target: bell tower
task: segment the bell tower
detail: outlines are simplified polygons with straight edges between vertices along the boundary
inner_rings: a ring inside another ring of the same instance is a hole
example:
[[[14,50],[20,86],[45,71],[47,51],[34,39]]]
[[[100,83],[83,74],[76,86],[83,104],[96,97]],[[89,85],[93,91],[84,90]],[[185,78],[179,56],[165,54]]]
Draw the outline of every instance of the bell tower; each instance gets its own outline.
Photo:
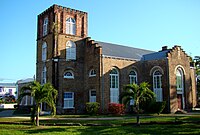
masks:
[[[52,83],[55,87],[58,87],[58,66],[59,61],[66,58],[66,51],[65,53],[67,41],[74,42],[83,38],[86,38],[88,33],[88,26],[87,13],[79,10],[72,9],[57,5],[53,5],[46,10],[40,14],[38,16],[37,21],[37,51],[36,72],[37,76],[36,80],[42,83],[42,84],[48,82]]]

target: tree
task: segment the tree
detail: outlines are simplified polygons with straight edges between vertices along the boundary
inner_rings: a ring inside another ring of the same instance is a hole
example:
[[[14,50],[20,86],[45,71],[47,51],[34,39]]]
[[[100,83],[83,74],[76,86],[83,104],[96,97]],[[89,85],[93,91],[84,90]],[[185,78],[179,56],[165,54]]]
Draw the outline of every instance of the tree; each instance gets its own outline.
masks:
[[[195,56],[194,60],[193,58],[193,63],[195,64],[196,72],[197,75],[200,75],[200,56]]]
[[[144,82],[139,85],[135,84],[131,84],[125,85],[124,90],[120,95],[120,101],[122,101],[125,105],[129,103],[132,98],[134,100],[134,104],[137,115],[137,125],[140,125],[139,115],[140,111],[140,107],[139,106],[140,102],[145,101],[148,99],[155,99],[155,95],[153,91],[149,89],[149,84],[146,82]]]
[[[199,100],[200,94],[200,56],[195,56],[193,60],[193,62],[195,65],[196,72],[197,84],[197,96]]]
[[[49,83],[45,83],[47,84],[41,85],[39,82],[35,81],[33,82],[27,86],[22,87],[20,95],[18,99],[20,102],[24,96],[28,95],[33,97],[35,102],[35,107],[33,109],[33,115],[37,114],[36,115],[36,125],[39,126],[39,118],[40,108],[40,104],[45,102],[46,103],[47,103],[52,110],[52,114],[55,115],[56,113],[56,104],[55,106],[56,98],[58,93],[56,89],[54,89],[54,87]]]

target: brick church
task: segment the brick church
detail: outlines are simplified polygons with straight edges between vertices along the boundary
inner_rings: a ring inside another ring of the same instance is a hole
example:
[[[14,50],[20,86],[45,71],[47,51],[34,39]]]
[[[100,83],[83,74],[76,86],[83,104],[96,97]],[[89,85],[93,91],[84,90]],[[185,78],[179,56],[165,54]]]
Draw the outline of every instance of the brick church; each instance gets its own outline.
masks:
[[[166,101],[166,109],[168,113],[173,113],[180,109],[189,110],[196,105],[196,89],[195,72],[194,68],[190,66],[190,61],[188,56],[181,47],[176,45],[172,48],[168,49],[167,46],[162,47],[158,52],[109,43],[99,41],[95,41],[88,37],[88,14],[85,12],[72,9],[56,5],[54,5],[38,15],[37,34],[37,48],[36,79],[43,84],[47,82],[52,83],[58,91],[57,108],[57,114],[79,113],[83,113],[85,109],[85,102],[99,102],[102,111],[106,112],[109,103],[118,103],[119,96],[123,89],[123,86],[130,83],[135,83],[139,84],[144,81],[149,83],[156,96],[156,101]]]

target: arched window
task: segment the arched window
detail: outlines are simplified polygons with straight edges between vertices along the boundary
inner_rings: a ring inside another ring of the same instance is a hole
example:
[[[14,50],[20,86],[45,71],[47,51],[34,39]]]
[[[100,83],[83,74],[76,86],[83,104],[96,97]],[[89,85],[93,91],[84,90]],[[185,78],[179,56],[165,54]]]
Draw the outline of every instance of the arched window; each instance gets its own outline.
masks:
[[[64,74],[64,78],[73,79],[74,79],[74,75],[72,70],[67,70]]]
[[[66,34],[68,34],[75,35],[76,33],[76,23],[75,19],[71,18],[68,18],[66,21]]]
[[[129,74],[129,75],[130,84],[134,84],[133,83],[137,84],[137,73],[135,71],[131,71]]]
[[[43,25],[43,36],[47,35],[48,25],[48,19],[47,16],[44,20]]]
[[[176,82],[177,88],[177,92],[183,92],[183,73],[181,69],[177,69],[176,74]]]
[[[45,41],[42,45],[42,61],[45,61],[47,57],[47,45]]]
[[[97,76],[96,75],[96,71],[93,69],[91,69],[89,73],[89,77]]]
[[[44,64],[42,71],[42,75],[41,84],[45,84],[46,82],[46,74],[47,70],[45,65]]]
[[[129,74],[129,80],[130,84],[134,84],[133,83],[137,84],[137,74],[133,69]],[[132,98],[130,101],[130,105],[134,105],[134,100]]]
[[[159,70],[155,70],[153,74],[153,89],[156,96],[156,101],[160,102],[163,101],[162,86],[162,75],[160,71]]]
[[[113,103],[118,103],[119,101],[119,74],[117,69],[115,68],[113,68],[110,73],[110,102]]]
[[[69,60],[76,60],[76,44],[72,41],[68,41],[66,44],[66,58],[67,62]]]
[[[182,69],[181,68],[177,68],[176,73],[176,81],[177,91],[177,95],[178,109],[185,109],[185,101],[184,98],[185,100],[184,91],[184,74]]]

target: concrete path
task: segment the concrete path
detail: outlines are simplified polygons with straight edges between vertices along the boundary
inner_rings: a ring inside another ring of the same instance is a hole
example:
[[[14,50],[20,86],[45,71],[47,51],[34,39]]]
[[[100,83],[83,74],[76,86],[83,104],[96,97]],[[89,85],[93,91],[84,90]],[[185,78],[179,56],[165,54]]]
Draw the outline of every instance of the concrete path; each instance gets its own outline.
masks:
[[[95,118],[97,117],[93,118],[95,117],[79,118],[63,118],[47,117],[40,117],[41,120],[50,119],[52,119],[57,120],[55,119],[64,120],[113,120],[126,119],[133,118],[136,116],[133,116],[129,117],[106,117],[98,118],[100,117]],[[30,119],[30,117],[26,116],[20,116],[22,115],[16,116],[18,115],[13,115],[14,110],[4,110],[0,112],[0,118],[17,118],[26,119]],[[193,111],[192,113],[182,114],[170,114],[167,116],[189,116],[200,115],[200,112],[194,113]],[[140,116],[140,118],[146,118],[155,117],[157,116]],[[158,116],[161,117],[167,117],[165,116]]]

